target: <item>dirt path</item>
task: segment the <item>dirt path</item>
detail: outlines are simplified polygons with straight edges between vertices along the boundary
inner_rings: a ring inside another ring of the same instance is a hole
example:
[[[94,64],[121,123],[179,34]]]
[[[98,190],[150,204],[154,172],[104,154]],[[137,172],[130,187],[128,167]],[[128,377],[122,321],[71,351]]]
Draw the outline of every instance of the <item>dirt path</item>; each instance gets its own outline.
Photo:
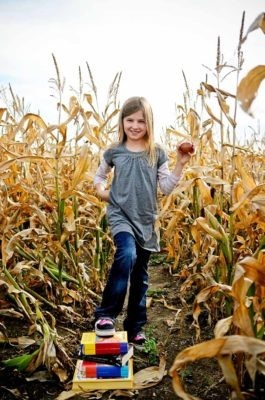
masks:
[[[179,278],[170,275],[167,268],[162,265],[150,266],[149,273],[149,292],[152,296],[151,306],[148,309],[148,320],[147,331],[151,330],[157,342],[159,355],[165,355],[166,361],[166,370],[170,368],[176,355],[182,350],[187,347],[195,344],[195,330],[192,326],[192,320],[191,308],[184,309],[180,300],[179,295],[180,282]],[[213,360],[203,360],[199,363],[193,363],[188,366],[183,374],[183,381],[189,393],[206,400],[223,400],[228,398],[228,393],[227,388],[223,381],[218,364]],[[178,398],[173,390],[171,379],[167,374],[159,384],[151,388],[139,391],[138,400],[147,400],[151,399],[168,400],[175,400]],[[210,327],[205,327],[204,335],[205,339],[210,338],[212,330]],[[137,371],[141,364],[136,358],[135,367]],[[143,357],[142,362],[148,364],[149,360]]]

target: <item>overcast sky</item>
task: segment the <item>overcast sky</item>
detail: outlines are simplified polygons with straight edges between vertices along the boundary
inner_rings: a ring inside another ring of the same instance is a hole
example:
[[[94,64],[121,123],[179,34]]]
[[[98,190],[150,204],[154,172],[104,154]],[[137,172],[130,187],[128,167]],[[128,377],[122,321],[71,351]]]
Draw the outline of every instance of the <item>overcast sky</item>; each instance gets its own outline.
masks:
[[[236,64],[236,52],[243,10],[246,12],[245,30],[264,9],[265,3],[260,0],[132,0],[0,0],[0,88],[5,87],[10,83],[15,93],[24,97],[32,112],[39,112],[50,123],[55,123],[55,101],[51,96],[52,92],[48,80],[56,75],[51,53],[55,54],[61,73],[66,79],[66,90],[71,86],[78,89],[78,67],[81,67],[84,82],[89,82],[86,66],[86,62],[90,65],[103,105],[110,84],[117,72],[122,71],[122,77],[119,98],[121,102],[133,95],[144,95],[153,106],[157,131],[166,126],[174,123],[175,115],[175,105],[181,103],[184,86],[181,70],[185,72],[190,87],[195,93],[208,72],[208,82],[216,86],[216,80],[202,65],[214,69],[216,60],[217,37],[221,36],[221,47],[224,59],[229,64]],[[241,77],[254,66],[265,63],[264,56],[265,37],[260,29],[250,34],[243,48],[245,61]],[[255,111],[256,118],[260,118],[265,108],[257,100]],[[243,116],[244,123],[255,125],[255,120]],[[235,87],[224,87],[234,93]]]

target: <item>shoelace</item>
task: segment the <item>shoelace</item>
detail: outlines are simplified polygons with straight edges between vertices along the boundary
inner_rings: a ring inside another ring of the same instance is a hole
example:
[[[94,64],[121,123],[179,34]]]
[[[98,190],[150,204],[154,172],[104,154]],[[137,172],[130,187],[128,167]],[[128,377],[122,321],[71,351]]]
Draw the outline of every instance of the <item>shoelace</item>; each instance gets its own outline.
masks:
[[[134,340],[138,341],[139,340],[145,340],[146,339],[144,334],[140,334],[142,333],[138,334],[134,337]]]
[[[112,326],[112,321],[108,319],[102,319],[98,321],[99,326],[100,325],[111,324]]]

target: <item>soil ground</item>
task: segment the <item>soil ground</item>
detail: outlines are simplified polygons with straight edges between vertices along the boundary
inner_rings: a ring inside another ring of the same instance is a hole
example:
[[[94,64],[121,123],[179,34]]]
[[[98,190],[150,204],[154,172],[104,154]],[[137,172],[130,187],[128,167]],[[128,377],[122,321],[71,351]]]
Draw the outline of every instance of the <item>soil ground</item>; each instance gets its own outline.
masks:
[[[134,373],[152,365],[158,365],[160,356],[164,354],[166,361],[166,371],[170,368],[176,355],[185,348],[195,344],[195,330],[192,324],[192,297],[188,309],[183,308],[179,295],[179,291],[181,283],[180,278],[170,275],[167,265],[152,263],[149,270],[149,297],[152,301],[148,311],[148,323],[146,327],[149,339],[155,339],[157,346],[157,355],[153,350],[148,353],[136,350],[134,357]],[[55,400],[62,391],[71,390],[71,381],[64,384],[60,383],[55,377],[37,380],[27,380],[27,375],[16,370],[7,369],[0,366],[0,400]],[[205,400],[225,400],[230,398],[228,388],[223,379],[217,362],[211,358],[188,364],[182,375],[182,381],[187,391],[191,394]],[[76,362],[76,351],[83,331],[93,327],[87,322],[81,322],[61,321],[57,318],[58,332],[65,337],[64,344],[74,363]],[[171,378],[166,374],[161,382],[152,387],[135,391],[133,398],[137,400],[174,400],[178,399],[173,390]],[[26,323],[7,320],[2,321],[11,336],[17,335],[26,334],[28,327]],[[202,313],[202,341],[212,338],[213,327],[210,327]],[[115,398],[128,399],[125,393],[121,396],[115,396],[113,391],[108,391],[103,394],[96,392],[94,398],[106,400]],[[9,346],[0,347],[1,359],[6,359],[14,355]],[[260,395],[250,394],[246,399],[261,399]],[[86,398],[86,395],[76,395],[72,400],[80,400]],[[121,325],[122,315],[117,323]]]

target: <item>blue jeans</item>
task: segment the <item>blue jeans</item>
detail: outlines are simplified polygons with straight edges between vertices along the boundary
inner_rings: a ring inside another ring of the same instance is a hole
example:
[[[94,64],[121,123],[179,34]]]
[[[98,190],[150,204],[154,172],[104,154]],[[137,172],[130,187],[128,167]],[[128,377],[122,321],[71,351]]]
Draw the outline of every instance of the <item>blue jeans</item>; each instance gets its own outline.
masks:
[[[101,317],[110,317],[115,319],[122,310],[127,292],[128,284],[129,286],[129,295],[128,300],[127,315],[124,321],[124,328],[128,333],[128,337],[135,336],[147,322],[146,301],[146,294],[148,287],[148,274],[147,269],[151,252],[140,247],[133,236],[129,233],[125,232],[121,232],[115,235],[114,240],[116,251],[114,257],[114,261],[111,268],[106,285],[103,292],[102,301],[100,306],[96,308],[95,315],[96,320]]]

